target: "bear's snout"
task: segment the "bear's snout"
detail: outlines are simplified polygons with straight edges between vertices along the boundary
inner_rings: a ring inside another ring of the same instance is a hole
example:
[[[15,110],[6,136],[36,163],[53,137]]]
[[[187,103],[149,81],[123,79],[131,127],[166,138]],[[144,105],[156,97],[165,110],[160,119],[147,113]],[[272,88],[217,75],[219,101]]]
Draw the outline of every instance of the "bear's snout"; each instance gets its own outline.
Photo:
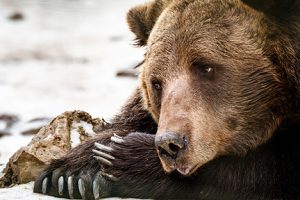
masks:
[[[182,152],[186,149],[187,143],[187,141],[185,137],[179,134],[171,132],[166,132],[168,133],[160,133],[155,139],[155,145],[159,155],[161,159],[162,159],[168,163],[172,163],[181,156],[184,154]]]

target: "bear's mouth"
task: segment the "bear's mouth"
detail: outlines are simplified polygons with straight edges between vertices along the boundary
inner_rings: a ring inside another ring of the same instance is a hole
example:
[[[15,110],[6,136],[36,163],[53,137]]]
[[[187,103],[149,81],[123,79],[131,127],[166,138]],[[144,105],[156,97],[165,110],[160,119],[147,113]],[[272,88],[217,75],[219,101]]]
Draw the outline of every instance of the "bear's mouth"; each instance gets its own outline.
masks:
[[[185,176],[189,176],[193,174],[197,169],[197,165],[195,166],[190,166],[182,165],[184,166],[177,167],[176,170],[181,174]]]
[[[185,176],[189,176],[193,174],[198,168],[198,167],[202,165],[190,165],[182,163],[183,164],[176,162],[176,161],[172,163],[166,162],[165,161],[161,159],[161,163],[163,168],[165,172],[170,173],[176,171],[182,175]]]
[[[170,173],[176,171],[182,175],[185,176],[189,176],[193,174],[201,165],[202,164],[188,164],[188,163],[177,160],[163,159],[159,156],[162,166],[165,172]]]

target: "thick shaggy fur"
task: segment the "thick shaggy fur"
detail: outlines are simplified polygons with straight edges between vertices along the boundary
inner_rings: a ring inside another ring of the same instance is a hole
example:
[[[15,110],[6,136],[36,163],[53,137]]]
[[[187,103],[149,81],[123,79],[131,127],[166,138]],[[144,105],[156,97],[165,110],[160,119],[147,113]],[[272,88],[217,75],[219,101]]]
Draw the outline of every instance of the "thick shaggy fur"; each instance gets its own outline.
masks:
[[[115,152],[113,154],[117,158],[114,162],[114,168],[107,169],[121,179],[117,182],[110,183],[109,189],[104,188],[103,197],[120,197],[143,198],[168,199],[271,199],[289,199],[291,200],[300,199],[300,156],[299,135],[300,123],[291,124],[288,122],[280,128],[268,142],[255,150],[242,157],[238,156],[223,156],[218,158],[199,169],[193,176],[186,178],[177,173],[166,174],[162,168],[154,146],[154,135],[143,133],[132,133],[125,137],[126,142],[122,145],[114,145]],[[68,155],[61,159],[55,161],[40,175],[35,184],[35,192],[41,193],[41,182],[45,176],[52,177],[53,182],[47,193],[49,195],[68,198],[67,189],[62,196],[57,194],[57,180],[60,175],[67,177],[71,174],[78,178],[82,176],[87,184],[91,184],[94,175],[102,169],[98,162],[92,157],[91,148],[92,150],[95,142],[108,143],[111,135],[104,132],[102,137],[91,140],[73,149]],[[86,199],[94,199],[91,189],[92,185],[87,185],[87,194]],[[119,124],[113,128],[126,130],[126,128]],[[77,188],[74,198],[81,198]],[[134,101],[134,105],[128,105],[129,107],[142,105]],[[139,112],[135,114],[142,116],[147,113]],[[146,116],[144,122],[149,122]],[[128,132],[134,132],[140,130],[131,130]],[[132,122],[136,121],[131,117]]]
[[[69,198],[70,189],[66,179],[73,177],[74,198],[94,199],[93,183],[96,178],[101,176],[100,197],[122,197],[168,199],[300,199],[300,147],[299,143],[300,119],[300,1],[296,0],[283,1],[275,0],[156,0],[131,9],[128,14],[129,28],[137,35],[137,44],[149,47],[142,66],[141,85],[119,113],[99,136],[75,148],[63,158],[53,161],[35,181],[34,192]],[[163,157],[157,147],[157,142],[172,132],[185,138],[186,148],[182,149],[176,160]],[[95,160],[93,152],[95,141],[111,148],[104,157],[108,154],[114,158],[109,162]],[[196,166],[185,175],[180,169],[187,166]],[[110,138],[115,134],[122,137],[121,142],[115,142]],[[85,184],[78,189],[78,179]]]

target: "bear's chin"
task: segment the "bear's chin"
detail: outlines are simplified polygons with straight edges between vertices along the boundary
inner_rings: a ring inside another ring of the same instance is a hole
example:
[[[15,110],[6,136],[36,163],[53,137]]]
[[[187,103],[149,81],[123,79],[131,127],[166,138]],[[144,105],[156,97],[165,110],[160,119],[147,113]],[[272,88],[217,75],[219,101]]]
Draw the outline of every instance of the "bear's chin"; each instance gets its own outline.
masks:
[[[193,174],[198,168],[198,166],[194,166],[190,165],[192,166],[188,166],[184,165],[186,166],[181,166],[176,168],[176,169],[181,175],[185,176],[189,176]]]
[[[193,165],[183,164],[181,165],[177,164],[169,166],[170,165],[166,165],[166,163],[162,162],[162,164],[163,168],[166,173],[178,172],[180,174],[184,176],[190,176],[194,174],[197,170],[200,166],[201,168],[201,164],[197,165]]]

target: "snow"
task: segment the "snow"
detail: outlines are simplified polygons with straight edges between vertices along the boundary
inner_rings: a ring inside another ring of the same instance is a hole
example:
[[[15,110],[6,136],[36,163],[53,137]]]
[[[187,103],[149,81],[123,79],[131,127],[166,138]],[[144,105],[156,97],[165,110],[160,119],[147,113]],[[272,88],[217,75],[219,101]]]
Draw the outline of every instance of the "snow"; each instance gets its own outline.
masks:
[[[70,130],[71,138],[71,142],[72,148],[73,148],[80,144],[80,133],[78,131],[80,127],[82,128],[87,135],[87,136],[91,137],[95,136],[96,133],[93,130],[93,125],[84,121],[80,120],[79,122],[75,121],[74,120],[71,126],[71,132]]]
[[[0,129],[4,129],[6,127],[6,123],[2,122],[0,122]]]
[[[25,200],[61,200],[65,198],[57,198],[43,195],[39,194],[33,194],[32,191],[33,186],[33,182],[30,183],[21,185],[19,185],[9,189],[0,189],[0,194],[1,200],[18,200],[16,199]],[[117,198],[106,198],[106,200],[117,200]],[[133,200],[135,199],[130,199]]]
[[[19,133],[30,126],[34,127],[39,125],[29,120],[42,117],[54,117],[68,110],[83,110],[89,113],[94,117],[99,117],[108,120],[117,112],[138,84],[138,80],[133,78],[120,78],[115,76],[117,70],[131,67],[143,59],[144,50],[135,48],[131,45],[134,37],[129,31],[125,20],[126,13],[130,7],[145,2],[145,0],[80,0],[76,1],[62,0],[0,0],[0,103],[0,113],[11,113],[18,116],[20,120],[10,131],[13,135],[0,138],[0,169],[6,163],[11,155],[22,146],[27,144],[33,136],[23,136]],[[0,199],[57,199],[51,197],[47,197],[32,193],[32,183],[4,189],[0,189]],[[14,12],[21,12],[24,16],[24,20],[12,21],[7,18]]]

